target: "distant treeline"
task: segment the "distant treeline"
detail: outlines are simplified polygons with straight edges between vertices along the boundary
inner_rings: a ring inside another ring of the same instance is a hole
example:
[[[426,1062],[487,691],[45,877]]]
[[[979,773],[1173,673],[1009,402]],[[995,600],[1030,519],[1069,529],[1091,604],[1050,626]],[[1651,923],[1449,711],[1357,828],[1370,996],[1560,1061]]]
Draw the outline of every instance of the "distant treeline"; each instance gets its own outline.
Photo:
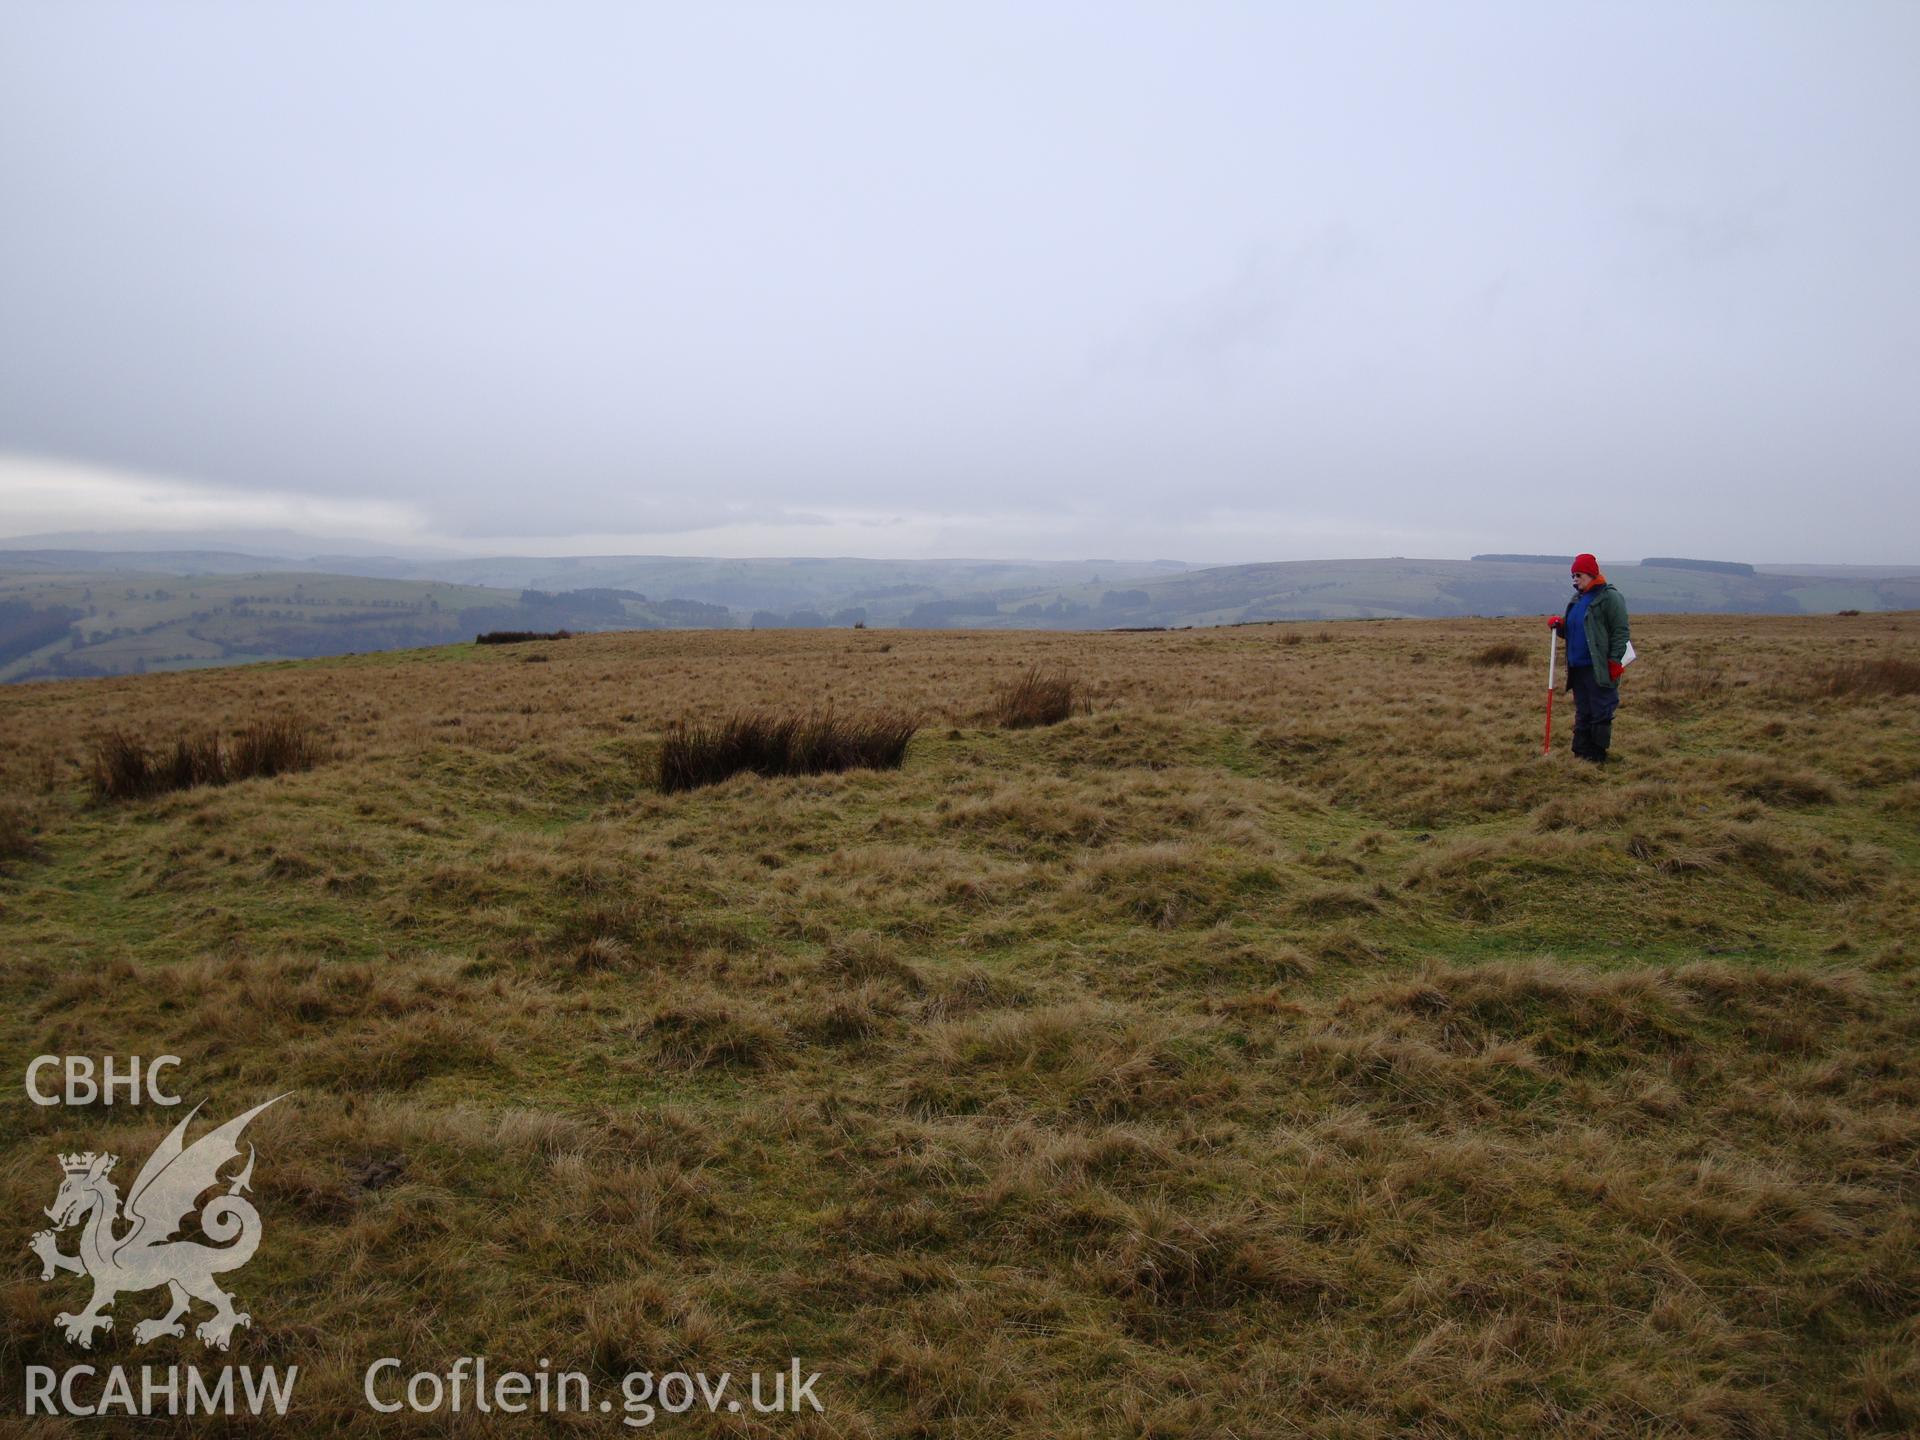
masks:
[[[915,606],[904,618],[902,623],[909,628],[943,628],[959,625],[968,617],[979,618],[998,616],[998,603],[990,597],[974,596],[928,601]]]
[[[645,593],[624,589],[601,587],[589,587],[569,591],[551,592],[523,588],[520,601],[525,604],[550,604],[558,601],[605,606],[610,604],[618,609],[618,602],[630,600],[640,603],[648,603]]]
[[[37,608],[26,601],[0,601],[0,663],[5,663],[67,637],[72,633],[72,623],[82,617],[82,611],[68,607],[56,606]]]
[[[1519,563],[1536,564],[1570,565],[1573,557],[1569,555],[1520,554],[1490,553],[1473,555],[1469,558],[1475,562]]]

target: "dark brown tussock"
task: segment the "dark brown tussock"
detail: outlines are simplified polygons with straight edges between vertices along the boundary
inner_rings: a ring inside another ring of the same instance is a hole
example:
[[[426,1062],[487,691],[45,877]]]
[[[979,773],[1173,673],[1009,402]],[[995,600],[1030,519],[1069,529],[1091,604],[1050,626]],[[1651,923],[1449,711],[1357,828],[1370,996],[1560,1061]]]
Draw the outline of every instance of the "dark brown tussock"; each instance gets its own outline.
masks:
[[[322,744],[310,723],[298,716],[282,715],[253,721],[240,731],[233,741],[227,756],[227,779],[236,780],[306,771],[320,763],[324,757]]]
[[[805,712],[740,714],[716,723],[679,722],[668,729],[659,757],[659,787],[665,794],[714,784],[746,771],[766,777],[840,772],[855,769],[896,769],[903,765],[907,747],[919,727],[914,718],[898,712],[878,712],[862,716],[840,715],[829,709]]]
[[[94,743],[88,768],[90,786],[97,800],[129,801],[167,792],[310,770],[324,758],[324,748],[312,724],[300,716],[284,715],[253,720],[228,743],[215,731],[184,735],[153,748],[127,730],[112,730]]]
[[[571,638],[572,632],[563,630],[548,632],[518,631],[492,631],[477,635],[475,643],[482,645],[514,644],[538,641],[557,641]]]

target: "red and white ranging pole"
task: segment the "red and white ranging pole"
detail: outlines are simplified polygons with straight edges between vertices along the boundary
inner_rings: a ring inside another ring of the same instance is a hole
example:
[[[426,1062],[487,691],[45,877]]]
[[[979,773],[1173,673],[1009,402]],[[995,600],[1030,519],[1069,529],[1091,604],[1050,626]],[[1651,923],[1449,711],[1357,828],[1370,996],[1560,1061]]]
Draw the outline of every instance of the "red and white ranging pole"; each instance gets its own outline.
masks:
[[[1545,733],[1542,754],[1549,755],[1551,747],[1552,719],[1557,632],[1550,622],[1548,629],[1549,649],[1549,667],[1547,680]]]

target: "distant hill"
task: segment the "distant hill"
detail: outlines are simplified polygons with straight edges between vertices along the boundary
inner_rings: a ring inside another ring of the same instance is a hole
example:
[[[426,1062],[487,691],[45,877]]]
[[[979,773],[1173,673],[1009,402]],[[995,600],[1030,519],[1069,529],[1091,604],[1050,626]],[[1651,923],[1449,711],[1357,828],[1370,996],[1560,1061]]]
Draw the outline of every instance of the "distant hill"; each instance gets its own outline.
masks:
[[[1920,566],[1882,565],[1830,565],[1762,563],[1755,567],[1759,573],[1802,576],[1844,576],[1859,580],[1902,579],[1920,578]]]
[[[1218,568],[1148,584],[1148,603],[1134,608],[1126,623],[1172,625],[1229,623],[1252,620],[1524,615],[1559,608],[1570,591],[1566,563],[1555,556],[1551,561],[1376,560],[1278,563]],[[1920,608],[1920,577],[1878,578],[1853,576],[1836,566],[1821,574],[1787,575],[1644,564],[1608,566],[1608,578],[1625,593],[1633,609],[1644,612],[1785,614]]]
[[[285,558],[216,550],[97,550],[66,548],[20,548],[0,551],[0,574],[92,574],[114,572],[183,576],[305,571],[311,567],[291,565]],[[325,573],[353,573],[328,569]]]
[[[1664,557],[1648,557],[1640,562],[1641,566],[1689,569],[1711,572],[1746,575],[1755,574],[1755,567],[1748,563],[1717,560]],[[1481,554],[1470,557],[1473,561],[1482,562],[1571,565],[1573,557],[1567,556],[1532,554]]]
[[[329,568],[316,562],[328,556],[400,557],[417,561],[451,558],[461,552],[440,547],[319,535],[282,528],[218,527],[184,531],[131,530],[53,532],[11,537],[2,542],[10,550],[60,550],[107,554],[172,554],[198,552],[247,555],[271,561],[271,565],[253,567],[308,572]]]
[[[598,588],[574,592],[512,591],[306,573],[175,575],[110,571],[67,573],[15,571],[0,575],[0,680],[82,678],[247,662],[433,646],[469,640],[485,630],[572,631],[729,627],[735,622],[731,611],[701,602]]]
[[[1642,567],[1652,567],[1695,570],[1704,572],[1749,576],[1756,574],[1754,566],[1748,563],[1712,560],[1668,557],[1649,557],[1641,561]]]
[[[723,605],[745,617],[754,610],[782,613],[802,609],[831,613],[850,606],[870,605],[896,619],[920,603],[989,594],[1005,602],[1082,585],[1133,585],[1199,568],[1176,560],[1120,561],[1111,560],[1031,561],[984,559],[886,560],[834,557],[723,558],[656,556],[499,557],[434,559],[339,554],[293,564],[283,557],[203,549],[175,552],[148,550],[21,549],[0,550],[0,573],[129,570],[159,574],[324,573],[387,580],[515,590],[575,591],[600,588],[623,589]]]
[[[1004,609],[997,616],[967,619],[967,625],[1049,628],[1214,625],[1256,621],[1526,614],[1558,609],[1570,592],[1566,561],[1556,557],[1544,561],[1364,560],[1278,562],[1208,569],[1146,583],[1123,595],[1086,588]],[[1920,573],[1910,576],[1856,575],[1839,566],[1808,574],[1739,573],[1733,569],[1628,565],[1608,567],[1608,575],[1638,612],[1787,614],[1920,608]]]
[[[1132,584],[1187,572],[1195,568],[1175,561],[1127,562],[1100,560],[1042,562],[984,559],[884,560],[838,557],[756,558],[743,559],[624,556],[544,558],[509,557],[424,563],[407,567],[402,578],[492,586],[573,589],[592,586],[615,586],[721,604],[742,612],[832,611],[864,605],[885,623],[894,623],[919,604],[985,595],[1008,601],[1086,584]]]
[[[102,555],[80,551],[0,552],[0,681],[119,674],[468,642],[483,630],[888,627],[932,629],[1112,629],[1222,625],[1258,621],[1536,614],[1560,608],[1570,589],[1562,559],[1296,561],[1200,569],[1169,562],[880,561],[832,558],[726,560],[641,557],[515,558],[449,562],[386,559],[358,563],[415,571],[415,577],[275,570],[260,557],[201,551]],[[1609,567],[1636,612],[1781,614],[1920,609],[1920,567],[1751,567],[1732,562],[1662,562]],[[522,580],[512,585],[474,583],[478,576]],[[422,570],[456,572],[439,578],[416,578]]]

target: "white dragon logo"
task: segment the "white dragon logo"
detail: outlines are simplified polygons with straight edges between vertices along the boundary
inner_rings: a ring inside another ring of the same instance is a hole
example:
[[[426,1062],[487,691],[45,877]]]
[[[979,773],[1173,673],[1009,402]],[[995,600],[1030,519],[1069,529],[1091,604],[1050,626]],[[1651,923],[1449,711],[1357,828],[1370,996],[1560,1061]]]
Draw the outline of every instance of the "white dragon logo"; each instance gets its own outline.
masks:
[[[250,1315],[234,1310],[232,1296],[219,1288],[215,1276],[243,1266],[256,1252],[262,1231],[259,1213],[239,1192],[249,1189],[255,1156],[249,1143],[246,1167],[229,1182],[221,1181],[218,1170],[240,1154],[236,1141],[247,1124],[284,1095],[260,1104],[186,1146],[182,1139],[199,1106],[176,1126],[142,1166],[122,1207],[117,1189],[108,1177],[119,1157],[91,1152],[59,1156],[65,1176],[52,1206],[44,1210],[55,1226],[34,1235],[28,1245],[43,1261],[43,1281],[63,1270],[89,1275],[95,1287],[85,1311],[55,1317],[69,1341],[90,1349],[95,1331],[111,1331],[114,1318],[106,1312],[118,1294],[168,1286],[172,1304],[165,1317],[140,1321],[133,1330],[136,1343],[145,1344],[163,1335],[185,1338],[181,1318],[193,1297],[215,1306],[215,1315],[195,1327],[200,1341],[224,1351],[236,1326],[251,1326]],[[55,1232],[84,1221],[77,1256],[58,1251]],[[171,1239],[197,1210],[201,1230],[215,1245]],[[227,1190],[199,1205],[203,1191],[227,1182]]]

